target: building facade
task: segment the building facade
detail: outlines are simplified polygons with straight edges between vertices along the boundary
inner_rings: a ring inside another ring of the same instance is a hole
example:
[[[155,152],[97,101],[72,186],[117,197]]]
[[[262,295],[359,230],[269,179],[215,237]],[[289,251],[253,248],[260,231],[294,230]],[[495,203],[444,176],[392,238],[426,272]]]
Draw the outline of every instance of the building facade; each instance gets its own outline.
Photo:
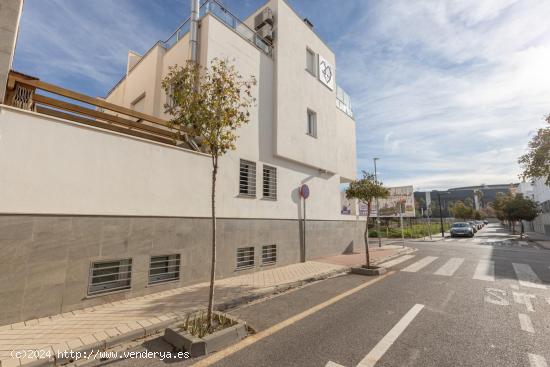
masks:
[[[28,320],[208,280],[210,252],[210,157],[192,147],[168,145],[91,126],[40,113],[40,108],[30,111],[0,104],[0,200],[1,292],[0,324]],[[333,52],[284,0],[271,0],[242,22],[213,0],[201,6],[198,36],[199,62],[205,66],[215,58],[228,58],[244,76],[253,75],[258,83],[254,90],[257,101],[251,110],[251,122],[238,131],[237,149],[221,157],[217,188],[218,238],[218,277],[225,277],[351,251],[362,241],[362,225],[356,218],[341,214],[340,186],[356,177],[355,123],[349,97],[335,83],[336,58]],[[166,41],[160,41],[144,55],[129,52],[126,76],[103,98],[107,102],[165,120],[171,118],[163,110],[168,98],[161,87],[161,81],[171,65],[184,64],[189,57],[189,25],[187,21]],[[307,220],[304,230],[304,204],[298,189],[306,183],[312,193],[306,202]]]
[[[527,230],[550,236],[550,186],[546,185],[544,178],[539,178],[530,183],[521,183],[517,191],[533,199],[539,206],[539,215],[530,223],[526,222],[524,223]]]

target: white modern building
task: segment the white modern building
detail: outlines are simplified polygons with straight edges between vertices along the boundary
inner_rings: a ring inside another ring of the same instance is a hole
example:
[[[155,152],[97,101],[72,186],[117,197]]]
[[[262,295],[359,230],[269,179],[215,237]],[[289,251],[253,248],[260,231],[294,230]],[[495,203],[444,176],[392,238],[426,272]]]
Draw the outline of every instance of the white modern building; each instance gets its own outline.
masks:
[[[254,92],[257,101],[251,112],[251,122],[238,131],[237,149],[221,158],[217,195],[218,231],[218,278],[350,251],[362,241],[362,225],[355,216],[341,215],[340,186],[356,177],[356,128],[349,96],[337,85],[336,54],[315,32],[310,22],[301,18],[285,0],[270,0],[242,22],[214,0],[207,1],[200,7],[196,43],[191,42],[192,20],[187,20],[169,39],[157,43],[142,56],[129,51],[126,74],[104,98],[92,98],[10,70],[10,63],[0,62],[1,71],[8,75],[5,98],[0,106],[0,200],[1,292],[0,324],[31,319],[208,280],[210,251],[210,158],[191,141],[177,142],[166,122],[171,117],[163,111],[167,98],[160,84],[170,65],[183,64],[191,56],[190,43],[197,45],[197,61],[206,66],[213,58],[228,58],[243,75],[253,75],[258,82]],[[298,191],[306,183],[311,193],[305,204]]]

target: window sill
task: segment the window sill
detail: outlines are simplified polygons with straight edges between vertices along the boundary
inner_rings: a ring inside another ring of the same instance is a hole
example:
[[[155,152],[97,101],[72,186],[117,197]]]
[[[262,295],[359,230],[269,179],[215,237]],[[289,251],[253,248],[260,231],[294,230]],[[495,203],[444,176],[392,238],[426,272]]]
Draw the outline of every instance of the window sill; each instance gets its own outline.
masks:
[[[307,69],[305,69],[307,73],[311,75],[313,77],[317,79],[317,75],[309,70],[310,69],[305,68]]]
[[[256,199],[256,196],[254,195],[238,194],[237,196],[238,198],[249,199]]]
[[[317,136],[315,135],[311,135],[313,134],[306,133],[306,135],[312,138],[318,139],[317,138]]]
[[[127,289],[116,290],[111,292],[106,292],[89,295],[83,298],[85,299],[89,299],[96,298],[100,297],[107,296],[120,293],[127,292],[132,290],[131,288],[127,288]]]
[[[275,262],[271,262],[267,263],[261,265],[261,267],[267,267],[276,265],[276,260]]]
[[[255,266],[253,265],[249,265],[251,266],[238,267],[234,270],[237,271],[242,271],[247,270],[254,269]]]
[[[275,198],[267,197],[262,197],[261,200],[269,201],[273,201],[273,202],[277,201],[277,200],[276,196]]]
[[[163,285],[177,283],[181,280],[179,278],[177,279],[173,279],[165,281],[163,281],[152,283],[147,284],[146,288],[160,286],[158,285]]]

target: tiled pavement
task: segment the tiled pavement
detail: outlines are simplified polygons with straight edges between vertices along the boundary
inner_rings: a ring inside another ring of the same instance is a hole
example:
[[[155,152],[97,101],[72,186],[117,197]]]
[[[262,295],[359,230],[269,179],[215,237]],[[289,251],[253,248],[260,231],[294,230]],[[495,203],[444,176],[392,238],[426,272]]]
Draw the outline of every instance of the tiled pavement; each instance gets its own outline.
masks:
[[[208,292],[208,282],[171,290],[58,315],[0,327],[0,358],[2,367],[24,364],[37,360],[25,359],[13,359],[10,354],[12,350],[64,350],[77,349],[90,344],[133,331],[143,330],[149,326],[169,320],[205,306]],[[328,274],[347,271],[349,264],[340,260],[335,261],[333,257],[315,261],[310,261],[220,280],[216,282],[215,294],[217,305],[251,295],[268,292],[274,287],[313,278],[318,278]],[[398,249],[387,249],[377,253],[381,256],[386,256],[390,253],[396,253]],[[359,261],[365,256],[360,254],[338,256],[358,257]],[[373,251],[373,258],[377,258],[376,251]]]

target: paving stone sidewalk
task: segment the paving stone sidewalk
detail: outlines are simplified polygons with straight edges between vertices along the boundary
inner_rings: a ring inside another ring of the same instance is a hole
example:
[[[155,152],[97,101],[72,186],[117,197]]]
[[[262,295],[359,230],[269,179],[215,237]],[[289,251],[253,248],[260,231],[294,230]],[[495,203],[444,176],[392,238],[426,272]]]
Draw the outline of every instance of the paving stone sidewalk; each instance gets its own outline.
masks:
[[[184,315],[191,311],[204,307],[207,303],[208,283],[201,283],[195,285],[171,290],[58,315],[0,327],[0,358],[2,367],[23,365],[32,362],[36,363],[37,359],[15,359],[11,357],[11,350],[73,350],[92,345],[105,345],[105,340],[112,340],[135,331],[137,336],[148,328]],[[274,292],[282,286],[289,286],[310,279],[317,279],[348,271],[348,266],[312,261],[304,262],[224,279],[217,281],[215,291],[217,306],[237,301]]]

